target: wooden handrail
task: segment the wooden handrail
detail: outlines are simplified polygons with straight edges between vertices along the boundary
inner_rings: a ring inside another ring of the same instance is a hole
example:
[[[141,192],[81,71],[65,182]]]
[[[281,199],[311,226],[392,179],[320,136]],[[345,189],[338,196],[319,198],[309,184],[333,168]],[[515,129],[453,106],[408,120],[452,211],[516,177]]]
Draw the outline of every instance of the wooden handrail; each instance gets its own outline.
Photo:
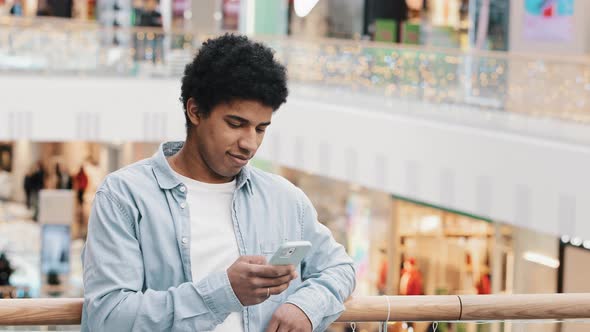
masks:
[[[0,300],[0,326],[25,325],[33,326],[42,325],[75,325],[80,324],[81,319],[83,299],[75,298],[41,298],[37,299],[6,299]]]
[[[387,309],[390,308],[389,321],[466,321],[560,319],[590,319],[590,293],[578,293],[576,294],[540,294],[518,295],[457,295],[435,296],[376,296],[356,297],[346,302],[346,310],[338,320],[340,322],[385,321],[388,316]],[[58,299],[10,299],[0,300],[0,325],[73,325],[80,324],[83,300],[75,298],[62,298]]]
[[[389,321],[450,321],[459,320],[461,312],[461,305],[458,296],[368,296],[354,298],[346,302],[346,310],[337,321],[343,322],[384,321],[387,319],[388,301],[389,299]]]

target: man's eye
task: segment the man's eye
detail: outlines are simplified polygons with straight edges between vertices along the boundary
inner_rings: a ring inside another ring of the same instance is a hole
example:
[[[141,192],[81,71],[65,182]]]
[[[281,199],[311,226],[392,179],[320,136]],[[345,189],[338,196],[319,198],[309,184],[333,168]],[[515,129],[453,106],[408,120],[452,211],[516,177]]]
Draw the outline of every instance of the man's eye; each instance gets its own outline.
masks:
[[[267,128],[258,128],[255,130],[259,133],[264,133],[266,129]]]
[[[236,123],[228,122],[228,125],[233,128],[237,128],[240,127],[240,124]]]

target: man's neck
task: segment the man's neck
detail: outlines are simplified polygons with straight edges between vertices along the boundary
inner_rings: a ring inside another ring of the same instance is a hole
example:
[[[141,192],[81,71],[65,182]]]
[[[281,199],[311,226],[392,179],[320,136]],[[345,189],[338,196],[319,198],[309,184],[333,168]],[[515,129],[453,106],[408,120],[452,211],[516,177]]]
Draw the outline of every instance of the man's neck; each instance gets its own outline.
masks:
[[[175,154],[167,158],[168,163],[174,171],[184,176],[194,180],[206,183],[224,183],[232,181],[234,179],[221,177],[212,171],[205,162],[199,152],[198,147],[193,144],[187,139],[181,149]]]

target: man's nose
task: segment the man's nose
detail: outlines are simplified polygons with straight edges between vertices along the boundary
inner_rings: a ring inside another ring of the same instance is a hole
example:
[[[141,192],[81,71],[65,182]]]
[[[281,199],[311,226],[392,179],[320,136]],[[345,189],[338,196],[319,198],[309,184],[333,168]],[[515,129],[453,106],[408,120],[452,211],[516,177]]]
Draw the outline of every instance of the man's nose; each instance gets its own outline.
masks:
[[[248,152],[248,154],[255,152],[258,147],[258,143],[256,130],[252,129],[243,134],[238,142],[238,145],[240,149]]]

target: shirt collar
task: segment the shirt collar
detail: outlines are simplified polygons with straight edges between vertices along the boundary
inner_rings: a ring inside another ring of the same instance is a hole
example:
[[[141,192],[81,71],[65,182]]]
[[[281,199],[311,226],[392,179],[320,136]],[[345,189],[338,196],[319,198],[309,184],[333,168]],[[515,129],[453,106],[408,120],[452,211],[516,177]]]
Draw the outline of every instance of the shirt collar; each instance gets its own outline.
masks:
[[[178,153],[185,143],[181,141],[172,141],[170,142],[166,142],[161,144],[157,152],[151,158],[156,179],[160,188],[168,190],[174,188],[182,183],[175,174],[168,162],[166,158]],[[238,191],[245,186],[249,194],[253,194],[251,179],[251,174],[250,165],[245,165],[236,177],[236,187]]]

